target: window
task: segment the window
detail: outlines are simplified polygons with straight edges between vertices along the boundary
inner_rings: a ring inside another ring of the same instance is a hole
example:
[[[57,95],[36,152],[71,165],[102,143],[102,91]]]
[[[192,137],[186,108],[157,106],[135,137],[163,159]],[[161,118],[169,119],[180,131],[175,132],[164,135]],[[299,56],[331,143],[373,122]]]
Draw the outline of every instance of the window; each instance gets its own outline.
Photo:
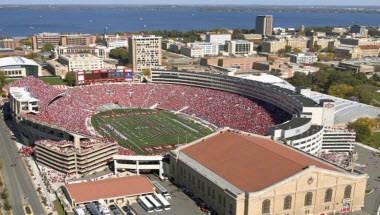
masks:
[[[262,214],[265,214],[270,213],[270,201],[271,200],[267,199],[263,201],[262,206]]]
[[[304,206],[311,206],[312,205],[313,193],[312,192],[308,192],[307,194],[306,192]]]
[[[326,190],[325,195],[324,202],[331,202],[332,198],[332,194],[333,192],[331,188],[330,188]]]
[[[284,200],[284,207],[283,205],[284,209],[284,210],[288,210],[291,209],[292,205],[292,197],[290,196],[286,196]]]
[[[344,193],[344,197],[345,199],[350,198],[351,198],[351,195],[352,187],[353,186],[349,185],[345,187]]]

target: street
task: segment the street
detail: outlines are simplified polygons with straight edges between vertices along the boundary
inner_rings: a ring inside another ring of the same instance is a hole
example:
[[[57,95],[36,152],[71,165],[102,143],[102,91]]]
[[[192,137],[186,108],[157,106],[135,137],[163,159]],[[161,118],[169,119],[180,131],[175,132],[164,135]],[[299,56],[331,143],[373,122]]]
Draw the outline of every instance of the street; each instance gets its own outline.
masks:
[[[32,183],[31,179],[23,162],[21,157],[17,157],[19,156],[16,146],[11,139],[9,134],[8,129],[3,119],[1,117],[0,122],[0,159],[3,160],[3,173],[6,186],[9,193],[10,200],[13,210],[13,214],[18,215],[24,214],[24,210],[23,208],[25,204],[30,204],[35,215],[41,215],[45,214],[45,213]]]
[[[367,190],[372,190],[365,196],[365,204],[364,211],[372,215],[376,214],[380,204],[380,180],[376,177],[380,177],[380,157],[373,152],[357,145],[355,147],[355,151],[358,152],[359,158],[357,163],[362,164],[367,166],[356,169],[364,172],[368,174],[369,176],[367,187]]]

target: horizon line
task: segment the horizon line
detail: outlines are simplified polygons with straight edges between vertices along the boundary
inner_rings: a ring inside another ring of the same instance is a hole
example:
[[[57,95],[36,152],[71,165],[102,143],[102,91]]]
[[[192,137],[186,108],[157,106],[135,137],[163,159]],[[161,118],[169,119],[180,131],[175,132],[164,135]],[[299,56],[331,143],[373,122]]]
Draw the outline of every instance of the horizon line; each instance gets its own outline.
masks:
[[[243,4],[245,3],[239,4],[225,4],[227,3],[219,4],[200,3],[196,4],[189,4],[185,3],[181,4],[160,4],[140,3],[138,4],[134,3],[128,4],[130,3],[74,3],[49,3],[51,4],[45,3],[20,3],[14,4],[4,3],[6,4],[0,3],[1,6],[71,6],[83,5],[92,6],[104,5],[115,6],[121,6],[119,5],[126,6],[216,6],[270,6],[297,7],[332,7],[330,6],[339,7],[380,7],[380,4],[378,5],[363,4],[361,5],[347,5],[325,4],[271,4]]]

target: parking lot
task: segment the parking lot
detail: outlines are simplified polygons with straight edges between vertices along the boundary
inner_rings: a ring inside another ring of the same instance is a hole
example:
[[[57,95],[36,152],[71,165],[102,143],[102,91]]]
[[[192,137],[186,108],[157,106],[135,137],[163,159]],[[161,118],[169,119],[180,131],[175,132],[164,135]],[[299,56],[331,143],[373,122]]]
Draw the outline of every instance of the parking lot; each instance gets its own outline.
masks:
[[[355,149],[359,155],[357,163],[358,165],[357,169],[368,174],[369,176],[367,187],[367,193],[365,199],[365,204],[364,211],[371,215],[376,215],[380,204],[380,181],[378,177],[380,176],[380,156],[376,155],[376,153],[365,148],[359,146],[355,146]]]
[[[171,199],[169,201],[171,205],[171,210],[165,211],[155,212],[151,213],[147,213],[138,203],[132,204],[132,208],[140,215],[152,215],[150,214],[165,215],[204,215],[205,213],[204,214],[190,197],[189,197],[184,193],[177,187],[168,181],[161,181],[156,177],[154,176],[148,176],[153,180],[160,181],[160,184],[162,185],[168,190],[171,195]]]

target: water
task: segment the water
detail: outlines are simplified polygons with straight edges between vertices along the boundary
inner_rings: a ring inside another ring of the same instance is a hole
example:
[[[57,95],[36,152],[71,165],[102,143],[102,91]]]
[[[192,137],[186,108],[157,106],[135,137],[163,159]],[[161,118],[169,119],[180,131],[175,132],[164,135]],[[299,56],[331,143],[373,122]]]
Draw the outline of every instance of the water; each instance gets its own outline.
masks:
[[[330,12],[278,11],[261,11],[255,12],[241,11],[235,12],[209,11],[205,11],[195,8],[174,8],[170,7],[166,8],[155,9],[151,7],[113,7],[109,6],[105,7],[90,7],[84,6],[70,7],[16,7],[10,8],[6,7],[0,8],[0,36],[26,36],[41,32],[72,32],[95,33],[102,33],[106,27],[108,32],[132,32],[148,30],[177,29],[177,30],[206,29],[219,28],[223,27],[230,28],[255,28],[255,15],[262,14],[274,14],[274,25],[284,27],[298,27],[302,24],[306,26],[347,26],[352,24],[356,24],[376,26],[380,26],[380,13],[351,12],[339,13]]]

